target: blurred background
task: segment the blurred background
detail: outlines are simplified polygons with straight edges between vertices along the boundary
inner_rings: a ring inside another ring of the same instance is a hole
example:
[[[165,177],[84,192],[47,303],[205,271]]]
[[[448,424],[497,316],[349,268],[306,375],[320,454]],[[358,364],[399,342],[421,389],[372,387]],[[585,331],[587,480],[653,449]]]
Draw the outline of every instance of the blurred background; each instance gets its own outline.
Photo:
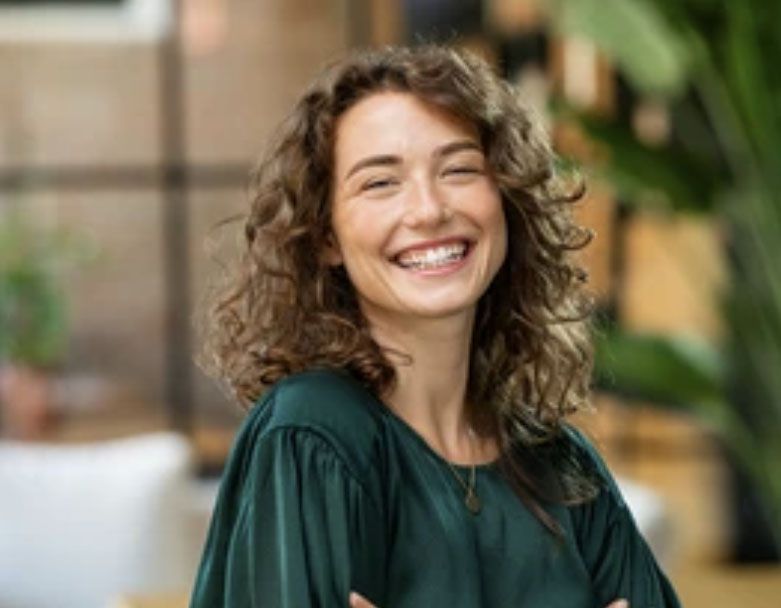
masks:
[[[512,81],[546,122],[560,154],[580,165],[590,191],[577,213],[598,235],[584,257],[599,304],[596,410],[579,418],[617,473],[641,528],[675,583],[685,606],[778,606],[781,595],[781,275],[781,75],[781,3],[758,0],[137,0],[0,0],[0,607],[9,608],[185,607],[221,470],[243,412],[195,368],[192,315],[218,257],[235,251],[235,235],[214,226],[245,209],[247,173],[269,134],[319,67],[353,47],[429,41],[470,48]]]

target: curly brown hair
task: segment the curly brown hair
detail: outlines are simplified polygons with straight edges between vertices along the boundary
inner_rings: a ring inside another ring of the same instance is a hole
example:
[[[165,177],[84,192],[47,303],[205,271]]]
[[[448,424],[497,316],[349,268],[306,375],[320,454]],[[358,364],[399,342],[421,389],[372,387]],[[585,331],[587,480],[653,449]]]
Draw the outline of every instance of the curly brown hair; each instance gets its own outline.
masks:
[[[545,133],[512,86],[498,77],[485,62],[466,52],[438,46],[358,51],[331,65],[311,84],[282,125],[253,175],[251,207],[244,229],[245,248],[238,264],[211,297],[205,322],[202,364],[214,375],[227,381],[233,394],[246,404],[252,404],[267,387],[287,375],[313,367],[336,367],[348,370],[380,397],[392,387],[395,377],[394,367],[371,335],[345,271],[328,264],[323,254],[331,233],[331,195],[335,130],[340,116],[362,98],[380,91],[407,92],[477,127],[491,172],[502,197],[508,232],[508,256],[478,306],[472,346],[467,402],[489,412],[507,470],[522,498],[536,506],[535,498],[546,499],[541,477],[518,463],[528,462],[529,447],[542,445],[559,435],[564,418],[587,404],[593,355],[588,328],[591,301],[584,288],[586,273],[571,257],[591,240],[591,232],[574,223],[570,205],[583,195],[583,185],[563,178]],[[563,498],[581,498],[585,492],[570,484]]]

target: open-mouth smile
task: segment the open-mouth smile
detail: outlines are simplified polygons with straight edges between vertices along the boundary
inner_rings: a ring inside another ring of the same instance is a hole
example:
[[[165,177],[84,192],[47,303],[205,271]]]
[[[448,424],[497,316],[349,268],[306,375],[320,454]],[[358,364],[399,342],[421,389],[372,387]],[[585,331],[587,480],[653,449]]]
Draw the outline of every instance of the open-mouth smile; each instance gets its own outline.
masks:
[[[397,265],[406,270],[421,271],[431,271],[453,269],[460,266],[470,253],[473,247],[473,243],[466,239],[454,239],[446,242],[424,246],[409,248],[393,256],[392,261]]]

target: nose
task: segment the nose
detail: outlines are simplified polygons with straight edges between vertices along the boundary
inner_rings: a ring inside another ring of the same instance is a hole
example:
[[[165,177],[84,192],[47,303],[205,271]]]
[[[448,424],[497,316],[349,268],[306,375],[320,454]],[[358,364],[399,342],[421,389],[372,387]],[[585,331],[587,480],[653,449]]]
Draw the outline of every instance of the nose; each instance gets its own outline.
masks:
[[[453,213],[449,205],[446,194],[440,190],[432,179],[422,178],[415,181],[414,187],[410,191],[405,210],[404,223],[408,228],[433,227],[445,223],[452,217]]]

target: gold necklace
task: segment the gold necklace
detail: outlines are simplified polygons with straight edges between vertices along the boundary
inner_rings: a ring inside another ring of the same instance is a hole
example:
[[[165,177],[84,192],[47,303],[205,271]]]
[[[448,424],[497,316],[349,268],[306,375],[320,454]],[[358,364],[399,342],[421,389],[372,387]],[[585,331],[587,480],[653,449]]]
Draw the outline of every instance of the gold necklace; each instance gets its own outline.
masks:
[[[470,470],[469,483],[465,482],[452,464],[446,460],[448,466],[455,477],[463,488],[465,492],[464,503],[471,514],[476,515],[481,511],[481,502],[476,492],[476,465],[473,463]],[[473,440],[474,433],[471,428],[468,431],[469,437]]]
[[[481,502],[475,491],[476,479],[476,467],[474,464],[471,466],[469,482],[465,482],[449,461],[448,466],[453,474],[465,491],[464,502],[467,508],[473,515],[477,515],[481,509]]]

